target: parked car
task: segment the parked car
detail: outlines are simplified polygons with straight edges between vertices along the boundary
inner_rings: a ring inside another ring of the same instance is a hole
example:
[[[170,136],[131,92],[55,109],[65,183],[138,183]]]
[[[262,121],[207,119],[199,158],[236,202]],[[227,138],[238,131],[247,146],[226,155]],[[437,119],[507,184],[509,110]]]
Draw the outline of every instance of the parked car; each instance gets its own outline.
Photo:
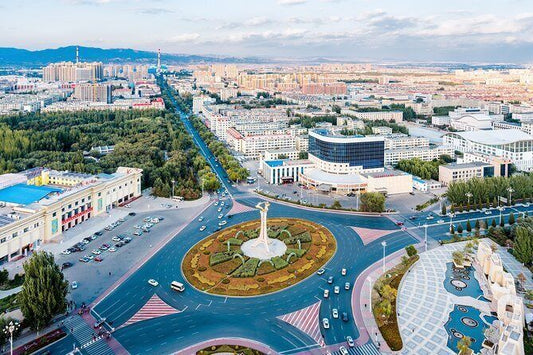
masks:
[[[73,266],[73,263],[71,262],[64,262],[61,267],[61,271],[62,270],[69,268]]]
[[[123,246],[124,245],[124,241],[123,243],[122,241],[117,243],[116,242],[115,247],[119,248]]]
[[[136,213],[135,212],[131,212],[127,215],[132,216],[136,216]]]
[[[71,284],[71,288],[73,289],[77,289],[78,288],[78,284],[77,281],[73,281]]]
[[[95,255],[100,255],[101,253],[101,251],[97,249],[94,249],[93,251],[92,249],[92,253]]]
[[[98,236],[102,236],[103,235],[103,231],[99,231],[95,233],[94,234]]]
[[[103,258],[99,256],[98,256],[94,258],[94,261],[97,262],[102,262],[103,260]]]
[[[110,252],[116,252],[117,249],[115,247],[111,247],[107,250]]]
[[[90,259],[86,257],[83,257],[79,258],[80,263],[81,262],[87,263],[92,259]]]
[[[112,239],[113,242],[118,242],[122,240],[123,239],[119,236],[114,236]]]
[[[136,236],[141,236],[143,234],[142,231],[136,231],[132,234]]]
[[[132,238],[130,237],[125,237],[123,240],[124,243],[128,243],[131,242]]]

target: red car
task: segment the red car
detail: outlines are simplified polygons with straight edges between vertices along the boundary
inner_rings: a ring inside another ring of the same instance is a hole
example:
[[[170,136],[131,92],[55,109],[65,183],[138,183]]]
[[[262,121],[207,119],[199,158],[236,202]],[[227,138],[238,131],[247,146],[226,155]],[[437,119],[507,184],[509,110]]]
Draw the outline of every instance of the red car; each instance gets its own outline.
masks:
[[[399,226],[403,226],[404,224],[405,223],[399,221],[395,223]]]
[[[102,258],[98,256],[99,257],[95,257],[93,260],[97,262],[102,262],[103,260],[103,258]]]

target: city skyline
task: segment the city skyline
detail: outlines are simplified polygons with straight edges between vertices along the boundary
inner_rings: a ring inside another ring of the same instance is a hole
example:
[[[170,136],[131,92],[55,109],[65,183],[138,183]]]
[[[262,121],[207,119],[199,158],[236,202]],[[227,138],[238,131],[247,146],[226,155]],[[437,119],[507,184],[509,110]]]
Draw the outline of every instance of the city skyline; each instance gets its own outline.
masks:
[[[3,13],[11,15],[3,20],[5,29],[0,37],[0,46],[22,48],[33,50],[76,44],[106,48],[130,48],[155,51],[159,48],[165,53],[174,53],[275,58],[311,58],[322,57],[343,60],[384,61],[439,61],[528,63],[533,53],[533,6],[522,0],[513,0],[504,4],[500,1],[475,1],[467,4],[454,0],[438,5],[429,5],[420,1],[410,1],[399,4],[392,1],[381,1],[377,4],[369,1],[327,0],[273,0],[254,5],[238,0],[220,2],[207,0],[191,3],[175,3],[165,0],[154,2],[148,6],[139,1],[103,0],[56,0],[48,1],[5,3],[0,5]],[[19,21],[24,17],[32,18],[31,22]]]

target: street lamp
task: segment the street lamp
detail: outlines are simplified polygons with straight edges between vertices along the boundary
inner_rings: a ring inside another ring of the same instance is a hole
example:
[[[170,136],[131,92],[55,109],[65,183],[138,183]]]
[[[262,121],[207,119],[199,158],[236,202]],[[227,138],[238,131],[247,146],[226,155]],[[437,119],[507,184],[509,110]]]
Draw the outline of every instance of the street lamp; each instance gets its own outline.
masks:
[[[502,222],[502,211],[505,209],[502,207],[497,208],[499,209],[500,213],[500,226]]]
[[[428,226],[426,222],[423,226],[424,226],[425,230],[425,250],[426,252],[428,247],[427,236],[427,230]]]
[[[514,191],[515,190],[511,187],[508,187],[507,190],[509,193],[509,206],[513,205],[512,204],[511,200],[512,194]]]
[[[464,195],[467,197],[467,205],[469,208],[470,204],[470,199],[473,195],[472,193],[468,192]]]
[[[369,277],[368,275],[367,280],[369,283],[369,299],[368,306],[369,304],[369,309],[372,310],[372,279],[370,275]]]
[[[170,182],[172,182],[172,194],[171,198],[173,198],[175,196],[174,193],[175,185],[175,181],[174,179]]]
[[[383,248],[383,263],[382,270],[383,268],[383,273],[385,273],[385,259],[386,255],[385,253],[387,244],[386,241],[383,241],[381,244]]]
[[[358,212],[359,208],[359,202],[360,194],[360,190],[358,187],[356,194],[356,209]]]
[[[19,327],[19,323],[11,321],[10,322],[10,323],[4,327],[4,331],[6,335],[10,335],[10,354],[12,355],[13,353],[13,334]]]

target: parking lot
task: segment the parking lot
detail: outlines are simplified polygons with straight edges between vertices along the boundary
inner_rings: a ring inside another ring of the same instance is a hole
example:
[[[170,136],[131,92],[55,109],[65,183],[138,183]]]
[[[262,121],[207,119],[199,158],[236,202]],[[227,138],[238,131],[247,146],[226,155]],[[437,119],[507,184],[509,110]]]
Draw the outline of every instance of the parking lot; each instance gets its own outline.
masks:
[[[83,302],[88,303],[102,293],[133,266],[147,256],[154,247],[168,236],[174,234],[177,229],[187,223],[202,210],[205,204],[198,203],[191,207],[172,208],[162,207],[155,211],[133,212],[133,210],[142,210],[142,208],[125,209],[125,216],[84,238],[72,247],[80,250],[61,253],[56,257],[56,261],[60,266],[64,266],[64,274],[71,285],[70,296],[78,305]],[[71,287],[75,281],[75,288]],[[145,206],[147,201],[142,202]]]

